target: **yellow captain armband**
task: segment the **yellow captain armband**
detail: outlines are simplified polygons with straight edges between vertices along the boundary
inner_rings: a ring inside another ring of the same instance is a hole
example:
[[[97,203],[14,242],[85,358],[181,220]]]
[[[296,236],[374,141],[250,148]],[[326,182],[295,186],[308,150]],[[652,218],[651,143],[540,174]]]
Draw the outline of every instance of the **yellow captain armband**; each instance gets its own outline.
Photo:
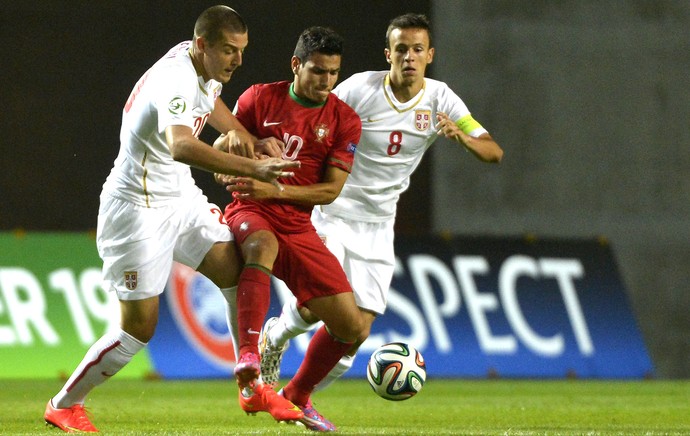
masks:
[[[469,114],[456,121],[455,125],[456,124],[464,133],[469,135],[471,132],[479,128],[483,128],[480,123],[473,119],[472,115]]]

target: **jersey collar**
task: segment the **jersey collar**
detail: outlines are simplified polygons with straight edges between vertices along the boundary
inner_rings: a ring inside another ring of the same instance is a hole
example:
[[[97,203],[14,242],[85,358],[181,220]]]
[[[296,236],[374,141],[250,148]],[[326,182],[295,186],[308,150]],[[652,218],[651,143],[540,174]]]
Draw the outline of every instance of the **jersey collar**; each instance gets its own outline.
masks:
[[[297,103],[305,107],[310,108],[322,107],[326,104],[328,100],[321,103],[317,103],[298,97],[294,91],[294,83],[291,83],[289,89],[289,94],[292,99]]]
[[[421,89],[415,97],[408,102],[404,103],[400,103],[395,97],[392,89],[390,85],[390,77],[387,73],[384,78],[384,84],[383,88],[385,97],[390,106],[399,113],[403,113],[412,109],[421,101],[424,96],[426,88],[426,81],[425,79]]]

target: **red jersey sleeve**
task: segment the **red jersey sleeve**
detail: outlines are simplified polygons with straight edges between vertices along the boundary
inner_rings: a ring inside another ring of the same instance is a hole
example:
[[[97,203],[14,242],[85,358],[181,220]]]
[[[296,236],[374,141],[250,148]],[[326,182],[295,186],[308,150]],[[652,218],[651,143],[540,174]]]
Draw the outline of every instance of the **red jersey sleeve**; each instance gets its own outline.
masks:
[[[335,145],[332,149],[327,160],[328,165],[335,166],[349,173],[351,172],[357,145],[359,142],[361,134],[361,122],[359,117],[353,109],[337,98],[338,107],[337,111],[340,115],[336,134]],[[333,93],[330,98],[337,97]]]

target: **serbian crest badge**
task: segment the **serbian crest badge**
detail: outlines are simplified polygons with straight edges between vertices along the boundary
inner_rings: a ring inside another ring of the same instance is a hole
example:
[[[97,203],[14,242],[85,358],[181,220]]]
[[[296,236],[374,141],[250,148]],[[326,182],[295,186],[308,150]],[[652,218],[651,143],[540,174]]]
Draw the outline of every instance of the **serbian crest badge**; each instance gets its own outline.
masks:
[[[431,123],[431,110],[415,110],[415,126],[418,131],[426,131],[429,127]]]

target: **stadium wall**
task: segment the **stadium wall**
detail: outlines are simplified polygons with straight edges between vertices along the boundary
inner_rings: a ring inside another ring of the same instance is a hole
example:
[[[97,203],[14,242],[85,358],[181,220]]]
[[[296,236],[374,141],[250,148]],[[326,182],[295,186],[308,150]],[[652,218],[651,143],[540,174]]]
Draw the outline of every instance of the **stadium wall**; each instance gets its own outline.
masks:
[[[461,94],[476,118],[486,126],[506,151],[500,167],[481,165],[447,142],[436,143],[432,153],[433,179],[433,232],[494,235],[532,235],[536,237],[606,237],[612,244],[658,373],[665,377],[690,378],[690,191],[690,128],[690,89],[687,78],[690,67],[690,1],[583,1],[571,2],[531,1],[528,8],[523,2],[495,1],[434,0],[432,14],[438,36],[433,76],[444,79]]]
[[[437,0],[319,1],[279,2],[271,0],[239,0],[232,3],[250,23],[250,42],[244,64],[222,94],[229,105],[252,82],[284,79],[289,72],[288,59],[299,31],[312,24],[333,25],[347,40],[342,77],[361,70],[387,68],[382,57],[384,28],[391,17],[409,11],[430,12],[436,29],[436,59],[430,74],[449,83],[504,147],[507,155],[500,167],[482,165],[440,141],[413,177],[412,185],[401,201],[397,229],[403,235],[432,234],[523,236],[577,238],[607,237],[611,242],[659,377],[690,377],[690,304],[689,183],[690,155],[682,148],[690,139],[687,124],[690,99],[686,76],[690,65],[687,34],[690,6],[686,1],[625,1],[532,2]],[[201,9],[218,2],[135,2],[123,7],[121,2],[110,0],[72,5],[42,0],[7,3],[0,12],[0,43],[9,48],[3,59],[1,97],[6,109],[0,119],[3,135],[0,139],[0,230],[79,231],[94,229],[100,188],[116,155],[121,108],[134,83],[145,70],[175,42],[189,38],[193,21]],[[214,201],[224,203],[224,192],[201,173],[197,180]]]

